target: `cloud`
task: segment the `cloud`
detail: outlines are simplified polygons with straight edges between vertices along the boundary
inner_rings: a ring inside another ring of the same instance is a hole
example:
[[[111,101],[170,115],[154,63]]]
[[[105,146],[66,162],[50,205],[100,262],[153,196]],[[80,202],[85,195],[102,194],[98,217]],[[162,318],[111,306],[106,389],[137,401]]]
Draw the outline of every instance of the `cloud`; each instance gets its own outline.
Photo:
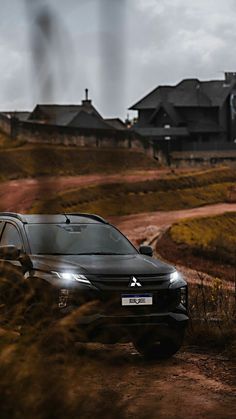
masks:
[[[234,51],[236,40],[234,25],[236,18],[236,4],[233,0],[149,0],[55,0],[38,0],[38,3],[43,1],[58,18],[61,33],[68,33],[63,47],[65,52],[54,60],[53,73],[55,80],[54,99],[59,103],[80,102],[85,87],[90,88],[90,93],[100,112],[107,116],[125,116],[127,108],[159,84],[174,84],[184,78],[195,77],[202,79],[221,78],[223,70],[236,71],[236,63]],[[3,0],[1,5],[0,46],[0,93],[1,107],[24,108],[32,105],[37,98],[33,94],[36,83],[32,71],[29,33],[32,24],[26,14],[23,0]]]

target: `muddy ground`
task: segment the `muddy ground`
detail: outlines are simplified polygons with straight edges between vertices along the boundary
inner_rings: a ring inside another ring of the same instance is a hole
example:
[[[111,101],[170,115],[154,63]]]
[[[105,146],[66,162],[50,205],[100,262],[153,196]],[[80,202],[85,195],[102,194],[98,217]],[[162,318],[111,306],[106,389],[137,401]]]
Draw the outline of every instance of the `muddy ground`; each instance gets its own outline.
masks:
[[[216,419],[236,418],[236,389],[233,374],[233,366],[228,359],[216,354],[209,354],[207,351],[185,347],[175,356],[171,360],[159,362],[144,362],[131,345],[119,345],[110,346],[94,345],[90,351],[93,358],[102,357],[99,370],[93,378],[87,377],[88,385],[94,385],[94,391],[108,389],[114,391],[118,398],[123,417],[148,419],[175,418]]]
[[[82,416],[78,413],[78,417],[99,417],[99,410],[97,406],[89,402],[93,393],[102,395],[101,417],[109,419],[113,417],[143,419],[176,419],[180,418],[209,419],[224,419],[236,417],[236,374],[235,367],[230,360],[221,355],[210,353],[204,346],[204,342],[199,342],[199,348],[183,347],[181,351],[170,360],[156,363],[146,362],[138,355],[131,344],[103,345],[87,345],[85,353],[72,360],[73,362],[60,365],[60,376],[56,377],[55,382],[61,378],[68,376],[65,389],[72,404],[80,397],[83,388],[85,398]],[[155,241],[156,237],[175,221],[187,217],[219,214],[226,211],[236,211],[236,204],[220,204],[182,211],[150,213],[124,217],[113,217],[112,221],[137,244],[144,240],[148,242]],[[37,195],[39,190],[37,182],[33,180],[8,182],[1,185],[1,200],[7,210],[27,211],[32,201]],[[50,188],[54,185],[54,189],[61,190],[69,187],[104,181],[115,181],[114,176],[96,179],[96,177],[61,179],[59,183],[50,179],[41,181]],[[196,272],[184,267],[180,267],[186,274],[190,282],[194,282],[198,280]],[[138,180],[142,175],[136,175],[125,180]],[[86,365],[92,366],[90,374]]]

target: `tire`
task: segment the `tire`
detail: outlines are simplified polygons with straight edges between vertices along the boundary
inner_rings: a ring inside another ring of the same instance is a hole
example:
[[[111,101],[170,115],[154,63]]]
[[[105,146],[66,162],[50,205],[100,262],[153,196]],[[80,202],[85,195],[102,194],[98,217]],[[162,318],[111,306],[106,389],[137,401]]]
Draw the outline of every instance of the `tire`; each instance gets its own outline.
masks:
[[[132,340],[136,350],[146,359],[151,360],[162,360],[167,359],[171,357],[176,353],[177,353],[182,345],[184,337],[184,330],[169,330],[167,335],[162,335],[158,336],[157,333],[151,333],[145,334],[139,338]]]

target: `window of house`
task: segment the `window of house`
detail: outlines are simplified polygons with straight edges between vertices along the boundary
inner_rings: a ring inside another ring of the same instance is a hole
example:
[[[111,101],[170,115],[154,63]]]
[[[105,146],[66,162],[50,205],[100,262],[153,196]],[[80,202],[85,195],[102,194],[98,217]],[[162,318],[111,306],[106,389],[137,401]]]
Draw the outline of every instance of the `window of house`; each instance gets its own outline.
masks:
[[[20,249],[24,247],[23,246],[22,240],[19,233],[17,229],[13,224],[9,223],[7,223],[3,231],[0,244],[2,246],[9,245],[13,245]]]

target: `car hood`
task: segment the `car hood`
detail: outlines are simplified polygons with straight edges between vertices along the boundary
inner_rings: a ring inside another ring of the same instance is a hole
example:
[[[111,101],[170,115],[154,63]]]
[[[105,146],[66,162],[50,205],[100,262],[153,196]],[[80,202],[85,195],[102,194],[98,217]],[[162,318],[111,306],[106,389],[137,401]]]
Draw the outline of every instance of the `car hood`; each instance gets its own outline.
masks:
[[[168,274],[174,271],[174,267],[153,258],[139,254],[132,255],[70,255],[66,256],[38,255],[31,255],[31,259],[33,264],[33,269],[39,270],[65,272],[65,271],[74,272],[85,274],[100,275],[157,275]]]

